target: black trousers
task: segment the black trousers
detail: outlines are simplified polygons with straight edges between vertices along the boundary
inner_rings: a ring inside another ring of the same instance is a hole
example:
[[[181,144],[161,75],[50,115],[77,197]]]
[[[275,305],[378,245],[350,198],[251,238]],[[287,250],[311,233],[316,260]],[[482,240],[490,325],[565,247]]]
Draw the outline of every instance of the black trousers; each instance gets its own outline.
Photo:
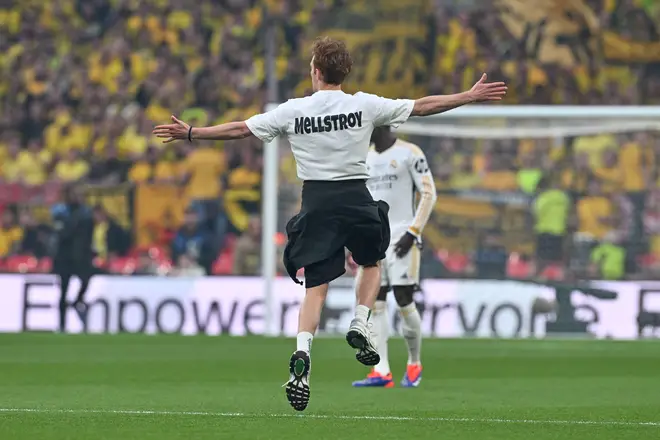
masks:
[[[286,229],[288,240],[284,253],[284,264],[290,277],[297,283],[302,284],[295,276],[300,267],[305,269],[305,283],[307,288],[318,286],[332,281],[345,273],[345,247],[352,253],[353,259],[358,265],[365,266],[375,265],[384,258],[390,241],[390,232],[388,215],[389,207],[384,201],[374,201],[366,186],[366,180],[350,180],[346,181],[305,181],[303,185],[301,211],[287,223]]]
[[[536,254],[538,258],[547,262],[559,262],[563,261],[564,247],[564,236],[545,233],[539,233],[536,238]]]
[[[60,316],[59,323],[60,331],[64,332],[66,328],[66,316],[68,307],[67,296],[68,289],[72,278],[77,276],[80,280],[80,288],[76,296],[75,302],[84,302],[84,296],[88,289],[92,277],[95,273],[95,269],[93,265],[89,264],[76,264],[72,262],[62,262],[54,261],[53,273],[59,276],[60,280],[60,295],[59,306]]]

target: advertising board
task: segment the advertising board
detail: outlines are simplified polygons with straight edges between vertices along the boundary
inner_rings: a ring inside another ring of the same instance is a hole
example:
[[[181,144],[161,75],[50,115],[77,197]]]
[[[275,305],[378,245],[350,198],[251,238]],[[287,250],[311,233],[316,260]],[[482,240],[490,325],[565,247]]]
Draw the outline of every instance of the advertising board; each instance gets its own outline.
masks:
[[[465,280],[425,280],[416,299],[423,316],[422,330],[428,337],[535,338],[569,334],[600,338],[631,339],[660,336],[660,282],[593,282],[587,288],[561,287],[515,281]],[[96,276],[92,281],[86,297],[90,308],[86,327],[79,320],[72,307],[68,307],[66,332],[113,333],[125,332],[154,334],[163,333],[231,335],[265,334],[267,309],[263,296],[263,282],[260,278],[228,277],[188,278]],[[57,277],[48,275],[1,275],[0,283],[0,332],[51,331],[56,330],[59,320],[59,298]],[[290,336],[296,335],[297,316],[304,289],[283,278],[275,281],[270,312],[275,333]],[[339,282],[332,285],[318,331],[330,334],[343,334],[352,317],[354,302],[353,282]],[[559,301],[558,313],[546,314],[534,310],[538,299]],[[397,332],[399,321],[395,302],[390,297],[391,331]],[[73,281],[67,298],[73,299],[79,286]],[[589,293],[589,287],[606,293],[605,297]]]

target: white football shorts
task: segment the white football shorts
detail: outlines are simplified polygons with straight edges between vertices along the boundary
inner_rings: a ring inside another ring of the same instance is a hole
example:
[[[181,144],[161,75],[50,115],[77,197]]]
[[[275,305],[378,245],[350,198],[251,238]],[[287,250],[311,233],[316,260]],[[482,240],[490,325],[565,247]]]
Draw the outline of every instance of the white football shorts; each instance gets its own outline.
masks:
[[[418,246],[414,244],[408,253],[402,258],[398,258],[394,252],[394,243],[391,244],[386,253],[386,258],[381,261],[381,287],[390,286],[402,286],[419,285],[421,252]]]

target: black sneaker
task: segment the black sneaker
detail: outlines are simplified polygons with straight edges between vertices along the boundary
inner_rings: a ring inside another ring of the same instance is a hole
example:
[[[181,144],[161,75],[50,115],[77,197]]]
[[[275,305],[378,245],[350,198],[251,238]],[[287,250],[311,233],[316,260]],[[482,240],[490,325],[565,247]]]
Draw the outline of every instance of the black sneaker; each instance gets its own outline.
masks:
[[[301,350],[293,353],[290,360],[290,379],[285,385],[287,398],[291,406],[298,411],[304,411],[308,405],[310,397],[309,376],[311,365],[310,355],[306,352]]]

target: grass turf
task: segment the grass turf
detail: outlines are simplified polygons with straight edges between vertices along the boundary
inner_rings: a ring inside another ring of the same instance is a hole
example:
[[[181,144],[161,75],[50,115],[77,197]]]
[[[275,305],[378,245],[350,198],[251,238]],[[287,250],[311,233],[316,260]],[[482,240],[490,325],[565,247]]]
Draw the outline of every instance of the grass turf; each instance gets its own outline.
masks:
[[[312,439],[470,439],[541,440],[550,439],[647,440],[660,438],[660,346],[657,342],[425,340],[423,350],[425,376],[419,389],[352,389],[349,383],[368,372],[356,362],[344,340],[316,338],[313,349],[312,400],[301,418],[288,406],[281,385],[287,378],[287,365],[295,342],[283,339],[122,335],[116,336],[21,334],[0,336],[0,440],[138,439],[142,440],[207,439],[281,439],[293,436]],[[398,382],[405,363],[404,341],[394,339],[390,344],[391,362]],[[152,413],[115,412],[141,410],[156,411]],[[371,416],[385,419],[356,418]]]

